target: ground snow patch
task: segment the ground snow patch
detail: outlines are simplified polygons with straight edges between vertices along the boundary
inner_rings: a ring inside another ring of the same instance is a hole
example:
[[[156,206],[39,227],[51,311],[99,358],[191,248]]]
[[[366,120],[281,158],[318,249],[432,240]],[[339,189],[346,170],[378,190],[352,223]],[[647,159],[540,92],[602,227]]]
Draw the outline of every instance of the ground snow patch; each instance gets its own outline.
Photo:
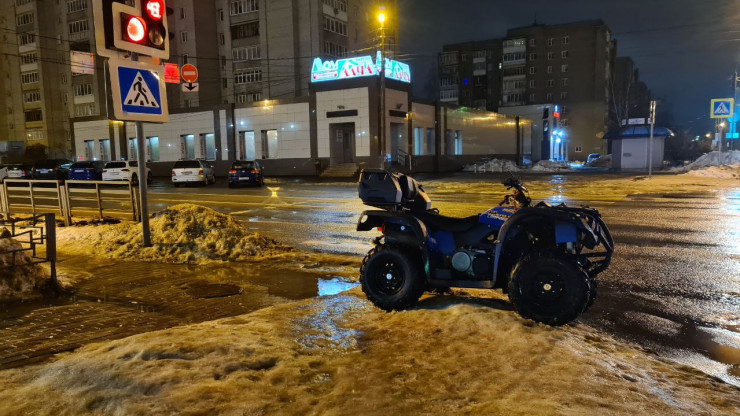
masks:
[[[292,249],[275,241],[248,230],[244,224],[230,216],[202,206],[187,204],[183,204],[170,207],[158,213],[150,220],[151,238],[154,247],[146,248],[142,246],[141,225],[136,223],[123,223],[112,225],[70,227],[59,230],[60,249],[65,252],[101,256],[116,259],[125,259],[173,263],[194,263],[201,264],[213,261],[241,261],[258,260],[290,252]]]
[[[21,300],[31,298],[38,296],[41,288],[48,283],[50,278],[49,272],[38,264],[31,264],[32,260],[27,251],[14,251],[23,249],[22,244],[12,238],[0,237],[0,281],[0,301],[6,301]],[[5,267],[15,264],[15,267]]]
[[[565,162],[556,162],[547,160],[543,160],[538,162],[533,166],[531,170],[535,172],[557,172],[566,170],[570,170],[571,168],[569,164]]]
[[[516,163],[510,160],[496,159],[488,160],[465,166],[462,171],[471,172],[480,172],[484,173],[489,172],[517,172],[521,169],[516,165]]]
[[[415,310],[386,313],[371,306],[357,288],[345,294],[275,306],[234,318],[165,330],[88,346],[48,364],[0,372],[0,399],[4,414],[65,415],[108,414],[137,415],[198,414],[241,415],[408,415],[495,414],[518,415],[693,415],[736,414],[740,404],[738,390],[691,369],[628,346],[592,328],[579,324],[553,328],[519,318],[497,292],[456,290],[455,295],[426,296]]]

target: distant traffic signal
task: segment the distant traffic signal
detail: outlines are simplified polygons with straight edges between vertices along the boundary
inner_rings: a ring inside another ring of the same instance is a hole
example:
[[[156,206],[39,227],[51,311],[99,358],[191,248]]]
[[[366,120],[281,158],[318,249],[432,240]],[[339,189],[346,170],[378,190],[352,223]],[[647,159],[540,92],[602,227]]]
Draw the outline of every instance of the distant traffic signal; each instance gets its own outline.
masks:
[[[96,38],[98,46],[98,54],[110,57],[118,51],[131,52],[163,59],[169,59],[169,36],[166,17],[172,9],[166,7],[164,0],[137,0],[138,8],[129,6],[122,0],[103,0],[99,2],[93,2],[94,6],[96,33]]]

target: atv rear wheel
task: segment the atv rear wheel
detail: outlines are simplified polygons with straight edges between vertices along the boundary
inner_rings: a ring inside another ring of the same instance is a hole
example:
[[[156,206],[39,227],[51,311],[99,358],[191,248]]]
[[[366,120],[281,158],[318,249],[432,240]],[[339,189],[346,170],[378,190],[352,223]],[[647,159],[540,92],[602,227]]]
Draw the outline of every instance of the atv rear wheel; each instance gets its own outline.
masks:
[[[387,311],[407,309],[415,305],[424,292],[425,282],[421,270],[420,261],[410,253],[397,247],[380,245],[370,251],[363,261],[360,280],[363,291],[369,300],[379,308]]]
[[[508,289],[508,296],[518,313],[523,317],[554,326],[563,325],[577,318],[587,307],[589,303],[591,290],[588,276],[576,262],[561,253],[529,253],[519,261],[512,271]]]

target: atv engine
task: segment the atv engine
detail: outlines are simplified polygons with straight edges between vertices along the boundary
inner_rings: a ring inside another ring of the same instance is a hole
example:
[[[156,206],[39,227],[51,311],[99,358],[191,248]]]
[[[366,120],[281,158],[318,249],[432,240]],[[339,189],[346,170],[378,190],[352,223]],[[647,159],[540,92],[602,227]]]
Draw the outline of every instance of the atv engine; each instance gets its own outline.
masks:
[[[451,264],[453,269],[458,272],[466,274],[469,277],[475,279],[486,279],[491,278],[493,270],[492,269],[492,258],[484,251],[471,250],[460,248],[451,256]]]

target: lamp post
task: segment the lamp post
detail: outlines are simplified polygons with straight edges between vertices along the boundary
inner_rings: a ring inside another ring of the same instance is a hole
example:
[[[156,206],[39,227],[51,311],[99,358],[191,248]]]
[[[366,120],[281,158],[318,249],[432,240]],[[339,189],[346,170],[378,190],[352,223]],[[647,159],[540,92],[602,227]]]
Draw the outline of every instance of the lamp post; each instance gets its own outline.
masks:
[[[386,167],[386,114],[385,106],[386,108],[385,73],[385,25],[386,15],[381,11],[378,15],[378,20],[380,24],[380,50],[381,54],[380,77],[380,111],[379,146],[379,155],[381,159],[381,167]]]
[[[649,147],[648,154],[649,174],[649,178],[653,177],[652,176],[652,171],[653,149],[653,145],[654,129],[656,113],[657,101],[650,101],[650,130]]]

